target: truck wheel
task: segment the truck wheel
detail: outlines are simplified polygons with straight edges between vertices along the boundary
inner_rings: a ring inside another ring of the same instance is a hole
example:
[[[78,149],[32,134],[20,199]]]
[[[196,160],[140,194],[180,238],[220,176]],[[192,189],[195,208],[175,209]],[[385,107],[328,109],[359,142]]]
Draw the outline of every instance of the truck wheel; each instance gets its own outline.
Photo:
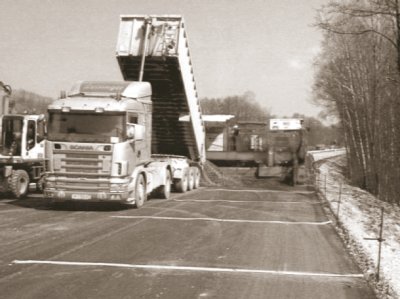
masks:
[[[195,167],[194,169],[193,167],[194,173],[194,180],[193,189],[198,189],[200,186],[200,181],[201,175],[199,169],[200,168]]]
[[[188,187],[188,172],[185,172],[181,179],[178,180],[174,185],[175,188],[177,192],[184,193],[187,191]]]
[[[157,194],[159,198],[165,199],[169,199],[171,190],[172,176],[170,171],[168,170],[166,170],[166,172],[165,185],[159,187],[158,191],[157,189]]]
[[[195,171],[194,168],[190,167],[189,169],[188,180],[188,188],[187,186],[188,191],[190,191],[194,189],[194,174],[195,176],[194,171]]]
[[[20,198],[26,196],[29,186],[29,176],[25,170],[17,170],[12,173],[11,177],[10,186],[11,191],[15,198]]]
[[[146,184],[143,175],[139,175],[136,182],[135,189],[135,207],[138,208],[142,207],[147,198],[146,189]]]

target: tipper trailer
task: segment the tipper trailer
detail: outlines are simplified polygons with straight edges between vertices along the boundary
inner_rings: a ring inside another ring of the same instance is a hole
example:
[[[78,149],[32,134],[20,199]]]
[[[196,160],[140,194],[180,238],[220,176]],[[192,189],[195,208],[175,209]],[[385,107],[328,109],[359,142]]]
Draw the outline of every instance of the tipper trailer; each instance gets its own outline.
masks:
[[[204,128],[191,65],[187,41],[182,18],[178,16],[122,16],[117,48],[117,57],[125,82],[78,82],[68,95],[63,94],[61,98],[49,106],[48,137],[49,146],[47,151],[48,163],[44,196],[56,200],[75,200],[116,201],[132,204],[138,207],[142,206],[151,192],[163,198],[169,198],[172,185],[179,193],[199,187],[202,165],[205,161]],[[158,37],[156,42],[154,35]]]
[[[164,16],[151,16],[123,15],[121,19],[116,52],[118,61],[124,80],[131,81],[141,81],[150,82],[152,87],[153,119],[152,152],[156,154],[169,154],[186,156],[195,161],[205,162],[205,131],[194,77],[192,64],[183,17],[170,15]]]

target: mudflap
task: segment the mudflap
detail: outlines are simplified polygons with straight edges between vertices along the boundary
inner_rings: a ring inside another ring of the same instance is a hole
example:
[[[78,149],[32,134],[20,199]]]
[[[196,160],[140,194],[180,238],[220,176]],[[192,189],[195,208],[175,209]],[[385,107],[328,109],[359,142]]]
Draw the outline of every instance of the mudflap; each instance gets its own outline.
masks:
[[[12,166],[4,166],[0,167],[0,192],[2,193],[6,193],[10,191],[9,188],[9,178],[11,177],[12,171],[13,170]]]

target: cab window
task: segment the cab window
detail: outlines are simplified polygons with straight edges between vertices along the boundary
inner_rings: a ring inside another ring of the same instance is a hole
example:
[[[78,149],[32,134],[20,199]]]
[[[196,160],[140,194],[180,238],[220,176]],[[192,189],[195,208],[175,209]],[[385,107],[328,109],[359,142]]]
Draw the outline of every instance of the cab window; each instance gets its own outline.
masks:
[[[37,122],[37,142],[39,143],[45,139],[46,133],[45,126],[45,122],[44,120]]]
[[[131,124],[138,124],[138,114],[134,113],[128,113],[127,122]]]
[[[36,143],[36,128],[35,121],[31,120],[28,121],[27,132],[27,150],[28,150],[34,147]]]

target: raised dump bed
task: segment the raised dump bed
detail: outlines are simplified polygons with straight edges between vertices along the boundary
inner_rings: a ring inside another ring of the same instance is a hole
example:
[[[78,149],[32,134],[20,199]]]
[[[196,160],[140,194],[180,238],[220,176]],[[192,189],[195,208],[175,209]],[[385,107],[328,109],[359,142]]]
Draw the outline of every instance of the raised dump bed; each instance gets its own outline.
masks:
[[[146,16],[142,15],[123,15],[121,19],[116,52],[118,62],[125,81],[143,81],[150,82],[152,87],[153,115],[152,128],[153,132],[152,143],[152,154],[182,155],[188,157],[194,161],[205,162],[205,131],[194,77],[193,70],[183,18],[181,16],[169,15]]]

